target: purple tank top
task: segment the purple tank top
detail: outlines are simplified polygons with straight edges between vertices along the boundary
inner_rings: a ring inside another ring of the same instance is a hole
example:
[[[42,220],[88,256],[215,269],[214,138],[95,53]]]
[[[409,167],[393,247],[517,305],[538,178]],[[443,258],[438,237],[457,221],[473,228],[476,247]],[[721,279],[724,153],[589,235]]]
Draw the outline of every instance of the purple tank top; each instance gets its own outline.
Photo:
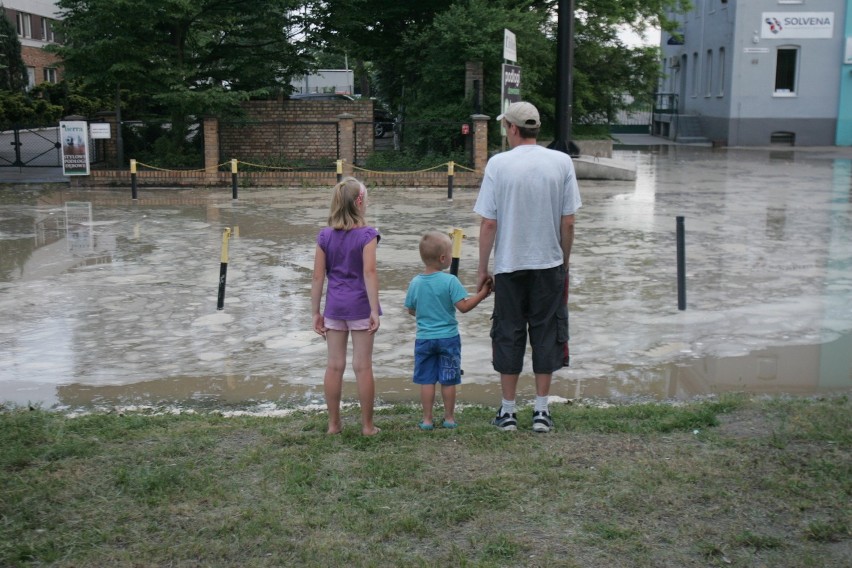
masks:
[[[374,239],[380,239],[380,235],[375,228],[367,226],[346,230],[338,230],[328,227],[321,230],[317,238],[317,244],[324,251],[326,258],[326,273],[328,281],[325,305],[323,315],[331,319],[348,320],[367,319],[370,315],[370,307],[363,272],[363,248]]]

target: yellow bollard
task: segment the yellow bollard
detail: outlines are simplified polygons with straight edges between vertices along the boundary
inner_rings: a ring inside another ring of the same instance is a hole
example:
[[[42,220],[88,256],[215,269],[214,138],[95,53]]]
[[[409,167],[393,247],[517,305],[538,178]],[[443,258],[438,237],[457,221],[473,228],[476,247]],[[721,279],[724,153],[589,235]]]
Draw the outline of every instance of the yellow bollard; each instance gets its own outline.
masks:
[[[237,163],[238,163],[237,159],[231,159],[231,167],[232,189],[232,199],[236,200],[238,198],[237,179],[237,172],[238,174]]]
[[[229,239],[231,235],[231,228],[226,228],[223,234],[222,241],[222,246],[220,270],[219,285],[217,307],[218,310],[223,310],[224,306],[224,302],[226,278],[228,261],[228,249]]]
[[[338,184],[342,179],[343,175],[343,160],[339,158],[336,162],[336,166],[337,180]]]
[[[454,228],[450,235],[453,241],[452,252],[452,259],[450,269],[450,273],[458,277],[459,263],[461,249],[462,239],[464,236],[462,229],[458,228]]]
[[[137,162],[135,159],[131,159],[130,162],[131,186],[132,194],[132,199],[137,200]]]

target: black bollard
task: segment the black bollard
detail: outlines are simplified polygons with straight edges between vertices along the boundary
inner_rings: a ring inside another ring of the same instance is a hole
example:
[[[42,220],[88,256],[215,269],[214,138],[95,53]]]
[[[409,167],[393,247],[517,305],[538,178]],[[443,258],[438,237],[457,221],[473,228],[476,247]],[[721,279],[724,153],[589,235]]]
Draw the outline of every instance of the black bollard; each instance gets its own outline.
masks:
[[[237,160],[232,158],[231,163],[232,199],[236,200],[238,199],[237,168]]]
[[[684,216],[676,216],[677,242],[677,271],[678,293],[678,310],[686,310],[686,291],[685,268],[685,241]]]
[[[458,277],[460,255],[462,238],[464,237],[462,229],[456,228],[450,234],[453,242],[452,251],[452,257],[450,269],[450,273],[455,276]]]
[[[450,161],[448,164],[448,194],[447,198],[449,202],[453,200],[454,171],[454,161]]]
[[[131,186],[132,195],[132,199],[135,200],[138,198],[137,191],[137,164],[135,159],[131,159],[130,162]]]
[[[223,234],[220,270],[218,294],[217,306],[217,310],[223,310],[224,308],[225,289],[228,260],[228,244],[231,233],[231,228],[226,228]]]

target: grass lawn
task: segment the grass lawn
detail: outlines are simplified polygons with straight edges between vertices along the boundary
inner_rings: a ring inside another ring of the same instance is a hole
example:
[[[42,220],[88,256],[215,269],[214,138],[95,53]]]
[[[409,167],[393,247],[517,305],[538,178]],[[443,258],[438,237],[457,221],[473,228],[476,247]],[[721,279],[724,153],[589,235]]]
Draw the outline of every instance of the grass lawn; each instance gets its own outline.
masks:
[[[677,567],[694,566],[841,567],[852,562],[852,522],[850,518],[852,410],[847,396],[802,399],[727,397],[681,405],[656,403],[619,406],[551,405],[557,429],[547,435],[530,432],[531,408],[520,411],[518,432],[500,432],[489,425],[492,408],[470,407],[457,411],[458,430],[419,431],[419,411],[412,406],[395,406],[376,412],[381,434],[370,439],[359,434],[357,408],[346,410],[344,434],[327,437],[325,413],[300,412],[284,417],[226,417],[217,412],[170,414],[136,412],[69,416],[50,411],[0,407],[0,566],[242,566],[452,566]]]

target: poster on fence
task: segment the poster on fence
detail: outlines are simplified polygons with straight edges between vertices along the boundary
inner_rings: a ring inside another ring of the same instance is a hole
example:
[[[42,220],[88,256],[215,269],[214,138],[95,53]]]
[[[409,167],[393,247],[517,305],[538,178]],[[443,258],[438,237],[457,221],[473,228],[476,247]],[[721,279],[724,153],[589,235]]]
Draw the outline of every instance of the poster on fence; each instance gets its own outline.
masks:
[[[67,176],[76,175],[89,175],[89,156],[88,133],[87,123],[84,121],[60,121],[60,128],[63,174]]]

